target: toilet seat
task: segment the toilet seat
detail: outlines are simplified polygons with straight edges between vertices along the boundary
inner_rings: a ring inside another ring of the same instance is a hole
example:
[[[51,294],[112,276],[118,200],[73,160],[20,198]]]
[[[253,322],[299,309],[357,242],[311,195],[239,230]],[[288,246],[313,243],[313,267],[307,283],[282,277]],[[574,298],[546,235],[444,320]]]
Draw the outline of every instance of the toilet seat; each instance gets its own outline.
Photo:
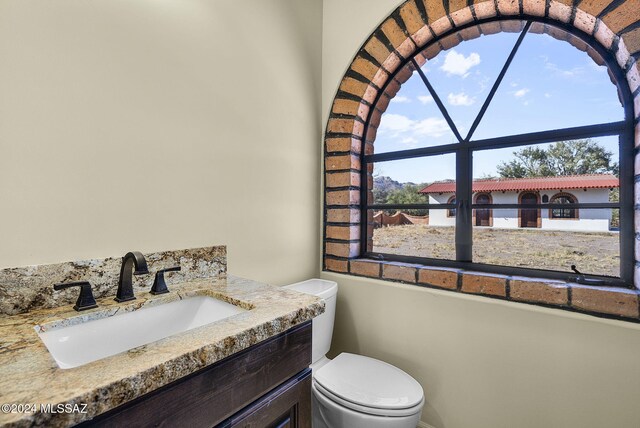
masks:
[[[422,388],[418,382],[405,372],[394,366],[375,359],[359,355],[343,353],[323,366],[314,374],[313,385],[315,390],[331,401],[355,411],[372,415],[392,417],[409,416],[420,412],[424,403],[424,396]]]
[[[312,387],[316,393],[321,395],[328,400],[348,409],[365,414],[374,416],[395,417],[402,417],[415,415],[417,413],[421,412],[424,402],[424,398],[415,406],[410,408],[393,410],[391,409],[381,409],[359,405],[344,399],[328,391],[318,383],[314,381]]]

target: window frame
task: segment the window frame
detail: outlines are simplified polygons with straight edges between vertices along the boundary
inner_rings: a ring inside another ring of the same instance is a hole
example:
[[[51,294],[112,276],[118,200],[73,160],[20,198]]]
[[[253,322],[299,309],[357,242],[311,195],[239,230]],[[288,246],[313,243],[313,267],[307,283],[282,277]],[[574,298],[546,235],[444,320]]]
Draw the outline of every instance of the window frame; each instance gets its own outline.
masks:
[[[565,203],[560,203],[568,207],[560,208],[549,208],[548,218],[551,220],[580,220],[579,210],[573,206],[578,203],[578,198],[574,195],[570,193],[566,192],[560,192],[555,194],[548,200],[551,205],[555,201],[561,198],[567,199],[571,202]],[[567,211],[571,211],[574,213],[570,216],[554,216],[553,212],[556,210],[560,210],[562,212]]]
[[[498,274],[530,276],[576,282],[592,285],[634,288],[634,218],[633,207],[634,175],[634,109],[633,98],[624,72],[618,64],[614,55],[607,50],[593,37],[574,28],[543,17],[493,17],[453,28],[425,45],[421,50],[402,62],[378,93],[365,122],[363,135],[368,135],[368,130],[378,102],[395,75],[409,63],[413,64],[458,140],[458,143],[381,153],[366,153],[364,146],[367,141],[363,138],[360,154],[361,167],[360,210],[361,217],[360,257],[380,260],[413,263],[438,267],[458,268]],[[524,209],[563,208],[549,203],[526,204],[473,204],[472,183],[473,153],[477,151],[517,147],[583,138],[610,136],[619,136],[619,165],[620,197],[617,203],[575,203],[573,209],[587,208],[620,209],[620,277],[584,275],[578,277],[571,272],[478,263],[472,261],[473,213],[475,209],[504,209],[511,208]],[[624,120],[614,122],[476,140],[470,139],[482,118],[532,23],[542,23],[562,30],[580,39],[596,51],[605,62],[610,73],[614,76],[624,112]],[[416,56],[444,38],[468,28],[490,22],[519,19],[525,23],[516,43],[465,139],[461,136],[435,91],[415,60]],[[367,226],[368,211],[376,209],[437,209],[456,210],[456,260],[448,260],[372,252],[368,247],[370,230]],[[368,203],[370,166],[378,162],[451,154],[456,155],[456,204],[382,204]]]
[[[449,218],[454,218],[457,216],[456,207],[447,209],[446,213],[446,217]],[[457,204],[456,200],[456,196],[455,194],[448,198],[447,203],[455,206]]]

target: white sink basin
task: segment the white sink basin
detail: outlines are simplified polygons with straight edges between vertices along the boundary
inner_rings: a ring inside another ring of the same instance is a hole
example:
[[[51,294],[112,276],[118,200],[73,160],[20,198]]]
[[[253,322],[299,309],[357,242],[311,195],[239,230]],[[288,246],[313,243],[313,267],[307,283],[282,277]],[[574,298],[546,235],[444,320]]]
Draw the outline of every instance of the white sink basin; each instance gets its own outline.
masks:
[[[115,315],[110,317],[88,321],[83,323],[38,333],[60,368],[66,369],[76,367],[144,345],[161,339],[221,320],[247,310],[214,298],[205,296],[197,296],[186,299]]]

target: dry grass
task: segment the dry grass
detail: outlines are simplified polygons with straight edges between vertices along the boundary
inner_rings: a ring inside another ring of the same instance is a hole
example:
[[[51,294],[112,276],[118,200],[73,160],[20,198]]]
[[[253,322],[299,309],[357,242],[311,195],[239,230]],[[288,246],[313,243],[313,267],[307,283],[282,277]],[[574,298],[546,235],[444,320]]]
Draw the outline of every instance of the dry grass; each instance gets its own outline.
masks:
[[[619,238],[617,233],[599,233],[556,231],[550,231],[534,229],[508,229],[474,228],[473,261],[482,263],[565,271],[570,271],[570,265],[575,264],[579,270],[586,273],[619,277]],[[443,227],[423,225],[385,226],[374,231],[374,252],[415,256],[442,259],[455,259],[455,229],[451,227]]]

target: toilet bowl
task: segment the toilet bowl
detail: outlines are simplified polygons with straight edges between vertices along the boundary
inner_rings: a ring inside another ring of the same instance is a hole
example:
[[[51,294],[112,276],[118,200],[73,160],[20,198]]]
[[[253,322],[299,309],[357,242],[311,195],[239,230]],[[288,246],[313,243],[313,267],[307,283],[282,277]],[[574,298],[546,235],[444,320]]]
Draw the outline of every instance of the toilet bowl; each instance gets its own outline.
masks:
[[[419,422],[424,402],[423,390],[419,383],[409,375],[395,366],[379,360],[355,354],[343,353],[331,360],[324,355],[329,351],[333,330],[338,286],[336,282],[318,279],[312,279],[283,287],[300,292],[317,296],[325,301],[325,312],[313,319],[312,342],[312,418],[313,428],[415,428]]]

